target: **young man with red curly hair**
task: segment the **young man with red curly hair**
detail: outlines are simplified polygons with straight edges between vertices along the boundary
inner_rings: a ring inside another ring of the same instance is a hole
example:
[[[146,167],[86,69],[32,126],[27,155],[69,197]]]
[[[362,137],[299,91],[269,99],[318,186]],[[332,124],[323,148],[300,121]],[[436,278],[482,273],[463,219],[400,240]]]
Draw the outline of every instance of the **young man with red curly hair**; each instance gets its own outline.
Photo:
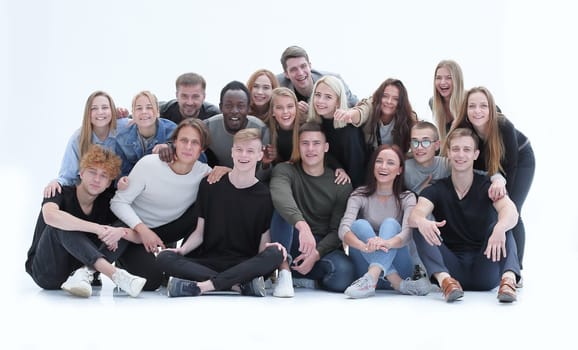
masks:
[[[120,173],[121,159],[112,152],[93,144],[80,161],[80,182],[75,186],[63,186],[61,193],[57,193],[52,197],[44,199],[25,267],[38,286],[50,290],[61,288],[73,295],[83,297],[90,297],[92,293],[91,282],[96,271],[108,276],[117,286],[133,297],[138,296],[146,281],[143,277],[134,276],[123,270],[112,265],[122,252],[127,240],[135,240],[135,233],[128,228],[111,226],[117,219],[110,209],[110,200],[114,192],[109,189],[112,182]]]

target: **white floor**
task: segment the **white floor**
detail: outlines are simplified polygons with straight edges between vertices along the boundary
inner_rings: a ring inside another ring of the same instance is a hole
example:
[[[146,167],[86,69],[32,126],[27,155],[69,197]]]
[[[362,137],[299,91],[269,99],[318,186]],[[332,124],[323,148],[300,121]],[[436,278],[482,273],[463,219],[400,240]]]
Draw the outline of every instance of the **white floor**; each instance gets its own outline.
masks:
[[[520,290],[518,302],[508,305],[498,304],[494,292],[466,292],[464,300],[451,304],[445,303],[439,292],[423,297],[403,296],[382,290],[376,297],[362,300],[348,300],[343,295],[297,288],[295,297],[291,299],[245,297],[234,295],[213,295],[194,298],[166,298],[163,290],[143,293],[136,299],[115,292],[112,283],[105,278],[103,287],[95,289],[90,299],[72,297],[61,291],[42,291],[23,272],[22,263],[15,267],[12,287],[7,287],[8,279],[1,290],[3,342],[13,349],[113,349],[128,346],[132,349],[148,348],[239,349],[270,348],[279,349],[330,349],[360,349],[366,345],[378,348],[441,349],[521,349],[521,345],[535,348],[576,349],[574,317],[578,311],[578,304],[573,293],[577,286],[574,278],[543,274],[547,269],[527,268],[525,287]],[[574,263],[567,271],[575,270],[576,260],[574,256],[561,264]]]

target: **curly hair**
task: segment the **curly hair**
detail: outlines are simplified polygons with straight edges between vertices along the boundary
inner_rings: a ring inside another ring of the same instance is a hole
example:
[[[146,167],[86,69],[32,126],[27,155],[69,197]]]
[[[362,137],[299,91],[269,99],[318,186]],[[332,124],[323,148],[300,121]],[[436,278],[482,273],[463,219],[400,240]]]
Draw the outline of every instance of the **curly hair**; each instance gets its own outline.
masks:
[[[108,174],[111,179],[116,179],[120,174],[122,160],[112,151],[95,144],[94,143],[83,156],[80,162],[80,169],[81,171],[88,168],[99,168],[104,170]]]

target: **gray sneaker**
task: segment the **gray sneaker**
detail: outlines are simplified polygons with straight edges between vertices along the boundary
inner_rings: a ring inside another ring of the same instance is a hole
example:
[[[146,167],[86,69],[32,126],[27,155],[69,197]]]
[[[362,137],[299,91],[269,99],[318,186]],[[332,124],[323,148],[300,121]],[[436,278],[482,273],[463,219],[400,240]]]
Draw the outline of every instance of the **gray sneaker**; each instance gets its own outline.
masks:
[[[351,298],[357,299],[358,298],[365,298],[370,297],[375,295],[376,283],[370,275],[366,273],[360,278],[352,283],[344,292],[344,294]]]
[[[167,284],[167,293],[168,297],[177,297],[194,296],[198,296],[202,293],[196,282],[184,279],[174,277],[170,277]]]
[[[132,275],[123,269],[117,268],[112,277],[113,282],[121,289],[126,292],[132,297],[137,297],[140,293],[146,282],[146,279],[141,277]]]
[[[431,284],[425,276],[421,278],[416,280],[412,280],[408,278],[402,281],[400,285],[400,290],[399,290],[402,294],[424,296],[430,293],[431,288]]]
[[[68,278],[61,286],[61,290],[62,289],[73,295],[86,298],[90,297],[92,294],[92,290],[91,283],[93,279],[93,273],[85,266],[74,271]]]
[[[247,296],[264,297],[266,296],[266,292],[264,279],[262,276],[255,278],[251,281],[240,284],[241,295]]]

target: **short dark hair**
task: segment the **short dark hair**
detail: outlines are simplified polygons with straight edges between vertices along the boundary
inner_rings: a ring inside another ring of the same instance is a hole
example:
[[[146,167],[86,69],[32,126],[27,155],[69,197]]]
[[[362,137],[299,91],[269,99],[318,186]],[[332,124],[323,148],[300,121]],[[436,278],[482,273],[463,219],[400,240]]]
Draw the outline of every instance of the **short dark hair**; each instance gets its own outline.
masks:
[[[225,93],[230,90],[242,90],[246,95],[247,99],[247,103],[250,103],[250,94],[248,89],[245,84],[239,81],[231,81],[222,88],[220,95],[220,104],[222,104]]]
[[[179,123],[173,132],[170,137],[170,141],[174,144],[177,138],[180,131],[183,127],[189,126],[193,128],[198,132],[200,136],[202,149],[205,150],[209,146],[210,142],[210,133],[205,123],[201,120],[197,118],[185,118]]]

